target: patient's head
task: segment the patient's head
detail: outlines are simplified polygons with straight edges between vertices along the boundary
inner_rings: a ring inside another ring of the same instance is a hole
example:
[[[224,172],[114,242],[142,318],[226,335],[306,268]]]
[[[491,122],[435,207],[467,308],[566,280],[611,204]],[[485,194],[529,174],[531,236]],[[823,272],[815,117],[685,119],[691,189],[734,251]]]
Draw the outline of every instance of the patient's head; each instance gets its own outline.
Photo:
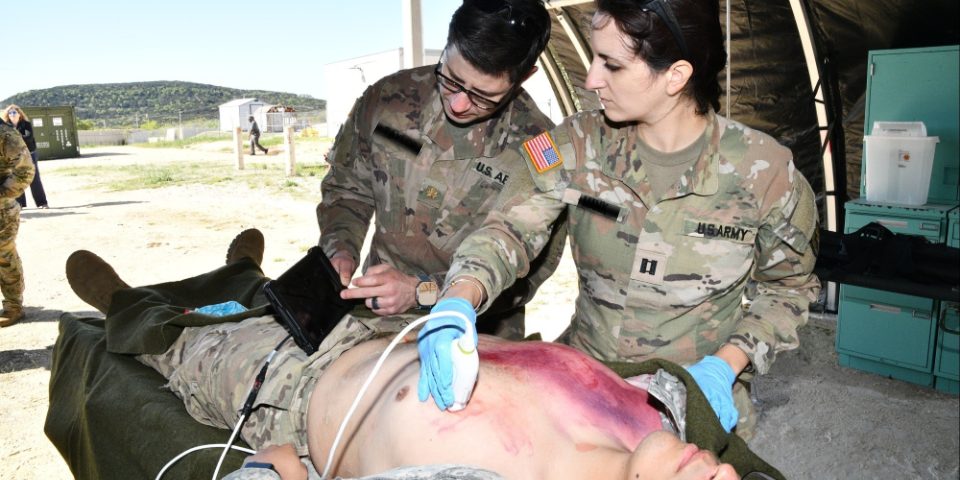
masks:
[[[623,480],[740,480],[732,465],[719,463],[714,455],[708,451],[701,451],[694,445],[683,442],[669,432],[661,430],[650,433],[637,447],[628,462]]]

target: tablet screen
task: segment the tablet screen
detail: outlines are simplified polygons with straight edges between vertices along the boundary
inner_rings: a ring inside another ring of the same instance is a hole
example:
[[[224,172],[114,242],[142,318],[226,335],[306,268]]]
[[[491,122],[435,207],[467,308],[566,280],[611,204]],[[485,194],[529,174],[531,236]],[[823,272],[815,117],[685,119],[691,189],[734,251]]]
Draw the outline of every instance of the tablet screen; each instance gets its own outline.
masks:
[[[299,346],[309,354],[314,353],[323,340],[347,313],[363,301],[359,300],[348,301],[340,298],[340,291],[344,289],[335,270],[323,252],[316,246],[308,251],[307,255],[277,279],[269,282],[264,287],[264,291],[280,318],[288,328]]]

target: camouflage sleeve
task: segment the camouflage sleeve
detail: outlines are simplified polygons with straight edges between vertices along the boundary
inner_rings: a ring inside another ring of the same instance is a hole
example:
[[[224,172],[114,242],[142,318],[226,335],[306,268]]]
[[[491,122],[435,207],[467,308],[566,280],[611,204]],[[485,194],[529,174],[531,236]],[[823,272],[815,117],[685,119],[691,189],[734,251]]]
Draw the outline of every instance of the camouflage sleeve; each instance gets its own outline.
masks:
[[[242,468],[231,473],[221,480],[281,480],[281,476],[276,472],[272,470],[261,468]]]
[[[7,198],[18,198],[34,179],[35,169],[29,152],[19,133],[11,127],[4,126],[0,133],[0,172],[0,196]]]
[[[538,256],[531,262],[528,274],[523,279],[529,285],[529,293],[527,297],[527,301],[531,300],[538,289],[556,270],[561,262],[566,242],[568,227],[566,220],[566,213],[564,209],[554,223],[552,232],[546,245]]]
[[[276,472],[272,470],[259,468],[241,468],[222,478],[222,480],[281,480],[281,476]],[[306,480],[321,480],[321,477],[308,457],[301,457],[301,461],[307,469],[308,476]]]
[[[756,295],[728,341],[742,349],[750,357],[754,371],[758,374],[767,373],[777,353],[796,348],[799,344],[797,329],[807,323],[809,303],[816,300],[820,289],[819,279],[812,273],[816,259],[817,214],[813,191],[806,180],[789,162],[789,175],[794,177],[789,190],[785,192],[767,192],[777,197],[757,235],[755,265],[751,275],[756,284]]]
[[[565,209],[562,199],[563,188],[556,188],[539,178],[535,181],[533,175],[520,169],[498,196],[497,203],[479,229],[466,238],[454,255],[446,279],[447,284],[458,276],[467,275],[478,279],[485,287],[488,299],[478,312],[483,313],[491,304],[490,299],[495,299],[519,277],[524,277],[531,271],[532,259],[536,259],[545,248],[550,257],[547,261],[556,263],[548,267],[552,273],[559,261],[565,239],[565,232],[551,239],[555,221]],[[528,162],[520,152],[523,144],[519,141],[502,154],[512,156],[507,161]],[[534,278],[541,283],[548,275],[545,271],[536,273]],[[559,174],[560,169],[553,169],[546,173]],[[565,221],[559,227],[566,229]]]
[[[338,251],[348,251],[358,262],[361,248],[375,208],[372,186],[373,174],[368,158],[370,154],[368,142],[376,100],[377,85],[372,85],[356,102],[341,129],[327,158],[330,168],[321,185],[322,199],[316,210],[321,234],[319,245],[329,256]]]

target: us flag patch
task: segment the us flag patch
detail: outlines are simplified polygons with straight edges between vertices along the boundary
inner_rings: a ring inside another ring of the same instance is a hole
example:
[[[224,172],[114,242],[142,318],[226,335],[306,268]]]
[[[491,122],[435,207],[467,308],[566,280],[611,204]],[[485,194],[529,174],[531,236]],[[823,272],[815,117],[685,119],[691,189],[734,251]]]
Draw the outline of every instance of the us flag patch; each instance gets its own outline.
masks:
[[[542,173],[561,164],[563,159],[560,156],[557,148],[549,134],[545,132],[530,140],[524,142],[524,146],[531,158],[538,173]]]

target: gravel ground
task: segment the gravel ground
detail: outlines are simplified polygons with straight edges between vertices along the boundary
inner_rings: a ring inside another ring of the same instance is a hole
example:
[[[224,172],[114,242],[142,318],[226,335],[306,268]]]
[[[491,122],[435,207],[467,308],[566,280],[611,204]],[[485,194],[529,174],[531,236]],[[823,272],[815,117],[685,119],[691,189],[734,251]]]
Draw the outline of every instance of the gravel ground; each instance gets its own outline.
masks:
[[[210,146],[196,149],[141,149],[134,147],[86,149],[81,159],[42,161],[40,166],[51,206],[50,210],[24,209],[17,245],[26,270],[26,320],[0,333],[0,479],[69,479],[71,473],[41,430],[47,409],[50,351],[57,335],[57,320],[62,312],[98,315],[72,293],[63,273],[66,256],[78,249],[89,249],[105,258],[131,286],[185,278],[221,266],[229,242],[242,228],[257,227],[264,232],[267,243],[263,270],[276,277],[316,242],[315,200],[293,198],[237,184],[178,187],[111,193],[77,184],[77,177],[58,172],[59,168],[89,165],[161,164],[169,162],[211,160],[233,163],[232,156]],[[760,379],[760,429],[751,447],[793,479],[958,479],[960,423],[958,397],[838,366],[833,348],[835,323],[823,320],[801,330],[802,348],[782,355],[770,374]],[[572,312],[577,280],[568,256],[558,273],[540,290],[529,312],[528,334],[539,330],[548,340],[561,332]],[[315,149],[296,153],[300,162],[317,161],[324,152]],[[246,158],[250,169],[260,162],[282,162],[282,156]],[[296,179],[300,182],[315,183],[319,192],[319,179]]]

